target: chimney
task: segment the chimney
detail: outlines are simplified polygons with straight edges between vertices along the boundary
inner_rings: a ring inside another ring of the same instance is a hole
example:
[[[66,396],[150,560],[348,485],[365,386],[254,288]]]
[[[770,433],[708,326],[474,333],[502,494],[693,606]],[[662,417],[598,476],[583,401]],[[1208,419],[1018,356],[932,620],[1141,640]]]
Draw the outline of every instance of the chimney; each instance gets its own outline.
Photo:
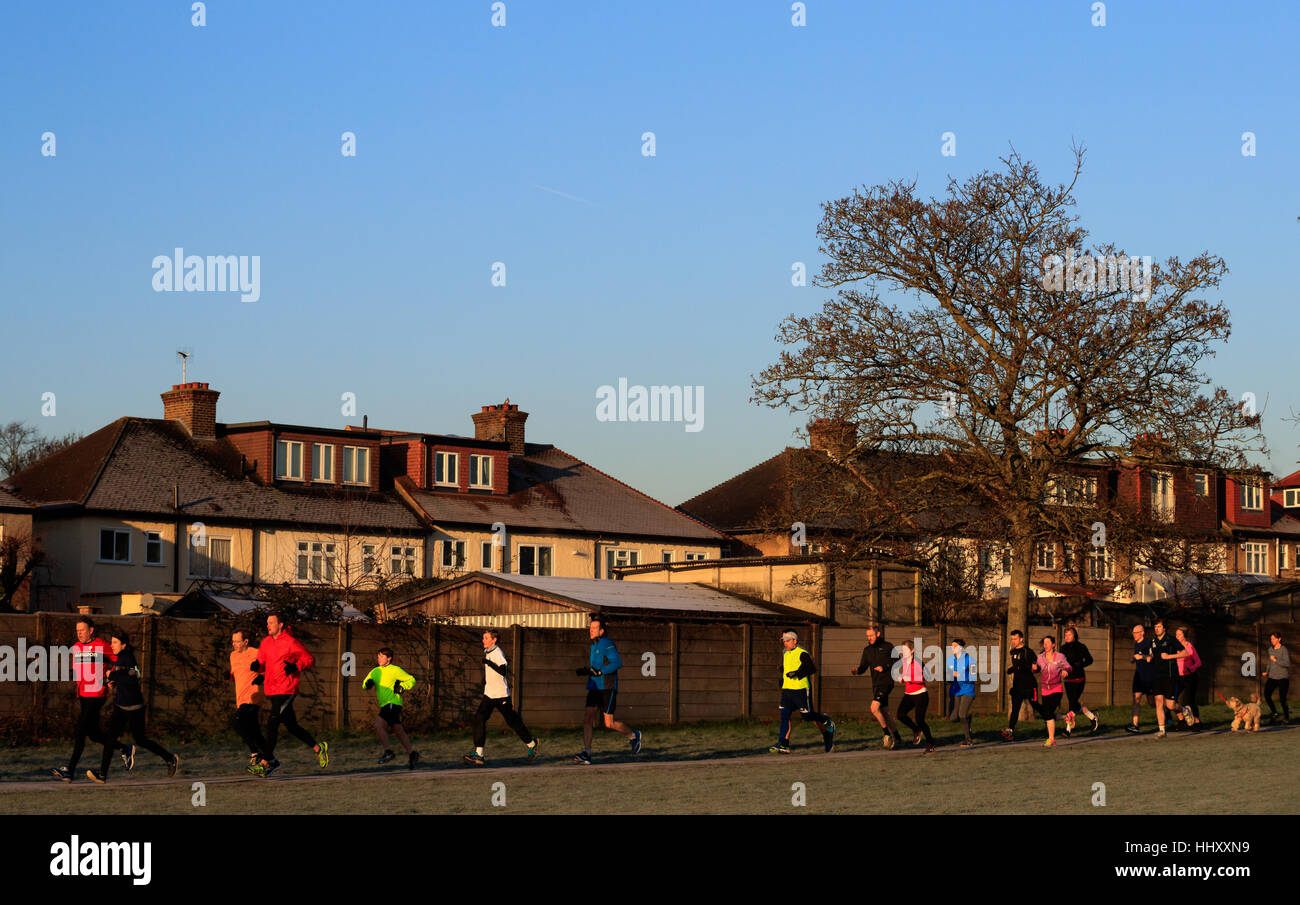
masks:
[[[824,451],[833,460],[838,462],[848,457],[857,444],[857,427],[841,419],[818,418],[809,424],[808,429],[811,449]]]
[[[1156,433],[1144,433],[1136,435],[1130,446],[1130,452],[1136,458],[1154,460],[1166,459],[1170,457],[1171,445],[1164,439],[1162,434]]]
[[[475,438],[479,440],[503,442],[509,443],[509,450],[511,455],[523,455],[525,451],[525,422],[529,413],[519,411],[518,405],[512,405],[507,397],[503,404],[482,406],[481,411],[472,415],[475,428]]]
[[[164,403],[164,419],[179,422],[196,440],[212,440],[216,438],[216,407],[219,391],[211,390],[206,382],[189,382],[175,385],[169,391],[160,395]]]

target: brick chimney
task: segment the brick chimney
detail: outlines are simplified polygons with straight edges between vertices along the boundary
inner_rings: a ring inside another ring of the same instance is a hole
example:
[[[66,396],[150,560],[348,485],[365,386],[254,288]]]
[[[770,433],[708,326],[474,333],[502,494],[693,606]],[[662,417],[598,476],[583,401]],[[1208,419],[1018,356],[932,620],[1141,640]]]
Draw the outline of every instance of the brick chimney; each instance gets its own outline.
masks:
[[[482,406],[481,411],[472,415],[475,428],[475,438],[479,440],[506,442],[512,455],[523,455],[525,451],[525,422],[529,413],[519,411],[518,405],[512,405],[507,397],[503,404]]]
[[[161,394],[164,405],[164,419],[180,422],[195,440],[212,440],[216,438],[216,407],[219,391],[211,390],[206,382],[191,382],[172,386],[171,390]]]
[[[811,449],[824,451],[833,461],[842,461],[852,452],[857,442],[857,430],[855,426],[841,419],[817,418],[809,424],[808,429]]]

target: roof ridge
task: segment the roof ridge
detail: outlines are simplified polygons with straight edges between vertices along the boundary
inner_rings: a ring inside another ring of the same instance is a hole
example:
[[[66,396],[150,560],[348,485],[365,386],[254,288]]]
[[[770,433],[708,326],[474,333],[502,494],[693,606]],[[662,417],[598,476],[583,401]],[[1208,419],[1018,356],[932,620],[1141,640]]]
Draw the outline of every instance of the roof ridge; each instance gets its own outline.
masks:
[[[118,447],[128,423],[133,420],[132,416],[123,416],[108,425],[117,424],[117,429],[114,435],[82,497],[78,502],[84,507],[97,486],[109,461]],[[67,446],[64,450],[72,448]]]
[[[785,447],[782,451],[762,460],[749,468],[722,481],[686,500],[679,506],[685,506],[705,495],[719,489],[732,482],[740,479],[778,458],[784,457],[797,447]]]
[[[587,467],[598,474],[669,511],[680,517],[686,518],[715,533],[725,540],[730,540],[729,536],[710,525],[695,517],[679,510],[623,482],[586,461],[579,458],[557,446],[552,446],[553,449]]]

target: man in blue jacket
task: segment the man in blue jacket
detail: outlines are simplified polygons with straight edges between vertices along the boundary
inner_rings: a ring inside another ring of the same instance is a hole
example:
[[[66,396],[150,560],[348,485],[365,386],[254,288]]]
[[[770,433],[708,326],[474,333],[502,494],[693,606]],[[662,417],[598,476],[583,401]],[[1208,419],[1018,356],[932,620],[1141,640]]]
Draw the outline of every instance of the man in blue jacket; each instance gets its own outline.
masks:
[[[966,651],[964,639],[958,638],[953,640],[950,646],[951,652],[947,658],[947,673],[950,678],[949,694],[952,699],[950,721],[961,723],[965,738],[958,747],[969,748],[974,746],[971,729],[971,711],[975,698],[978,674],[974,658]]]
[[[625,724],[614,717],[618,681],[617,672],[622,662],[616,647],[612,641],[605,636],[605,619],[595,615],[589,625],[589,636],[591,640],[588,666],[576,669],[577,675],[587,677],[587,692],[584,725],[584,749],[573,758],[576,763],[591,765],[590,749],[597,713],[603,713],[605,727],[626,735],[629,740],[632,754],[637,754],[641,751],[642,733],[631,729]]]

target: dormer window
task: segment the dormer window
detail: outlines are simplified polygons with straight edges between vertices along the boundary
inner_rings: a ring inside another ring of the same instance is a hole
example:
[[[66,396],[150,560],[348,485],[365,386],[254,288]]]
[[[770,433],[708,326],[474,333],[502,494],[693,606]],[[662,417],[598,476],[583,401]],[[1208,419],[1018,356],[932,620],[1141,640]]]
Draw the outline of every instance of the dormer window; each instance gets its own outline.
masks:
[[[492,485],[492,469],[493,461],[491,456],[483,455],[470,455],[470,487],[477,488],[491,489]]]
[[[458,487],[458,453],[436,452],[435,457],[434,477],[436,485]]]
[[[1284,490],[1284,506],[1288,508],[1293,508],[1300,507],[1300,488],[1289,488]]]
[[[334,478],[333,457],[334,446],[332,444],[312,443],[312,481],[317,482],[332,483]]]
[[[1200,497],[1207,497],[1209,494],[1209,475],[1204,473],[1197,473],[1193,475],[1193,487],[1195,496]]]
[[[342,459],[343,471],[342,483],[353,484],[369,484],[369,448],[344,446]]]
[[[1259,482],[1242,482],[1240,486],[1239,497],[1241,510],[1262,510],[1262,488]]]
[[[275,475],[276,479],[293,480],[303,480],[303,443],[298,441],[278,440],[276,444]]]
[[[1152,472],[1150,476],[1151,500],[1151,511],[1154,520],[1168,522],[1173,521],[1174,513],[1173,474],[1165,472]]]

